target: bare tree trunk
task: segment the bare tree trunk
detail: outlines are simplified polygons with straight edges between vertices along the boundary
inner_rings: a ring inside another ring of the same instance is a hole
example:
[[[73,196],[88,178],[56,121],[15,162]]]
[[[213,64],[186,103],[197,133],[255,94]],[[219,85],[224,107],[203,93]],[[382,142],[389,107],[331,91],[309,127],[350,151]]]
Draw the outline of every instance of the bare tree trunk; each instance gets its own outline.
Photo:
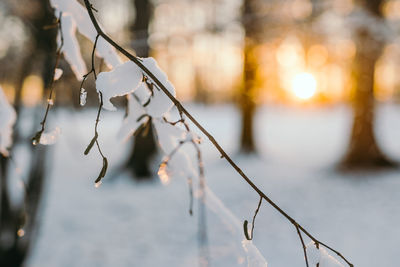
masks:
[[[210,102],[209,96],[203,79],[202,78],[201,70],[200,68],[196,68],[195,73],[195,91],[193,99],[196,102],[205,104]]]
[[[347,154],[343,162],[343,167],[350,168],[365,168],[391,166],[394,164],[384,156],[377,144],[374,133],[374,109],[375,105],[374,92],[374,76],[376,63],[380,56],[384,46],[384,42],[372,34],[367,25],[358,29],[355,36],[357,49],[356,55],[354,60],[353,73],[355,80],[355,89],[353,101],[353,125],[350,142]],[[378,18],[382,18],[379,7],[382,1],[365,1],[365,6],[370,13]]]
[[[244,54],[243,75],[243,85],[240,94],[240,99],[239,99],[242,117],[240,148],[240,152],[248,153],[255,152],[255,146],[253,128],[253,121],[256,108],[255,100],[256,96],[256,78],[257,60],[255,54],[255,50],[257,42],[257,35],[258,31],[257,26],[257,22],[255,16],[255,0],[244,0],[242,15],[242,21],[245,32]]]
[[[156,151],[156,146],[155,139],[152,127],[142,127],[139,131],[135,138],[133,146],[133,150],[127,162],[127,167],[134,175],[135,179],[145,179],[151,178],[150,162],[152,157]],[[152,6],[149,0],[134,0],[134,4],[136,9],[136,17],[135,22],[131,28],[134,35],[132,43],[133,48],[136,50],[138,56],[143,57],[149,57],[150,48],[148,44],[148,32],[152,11]]]

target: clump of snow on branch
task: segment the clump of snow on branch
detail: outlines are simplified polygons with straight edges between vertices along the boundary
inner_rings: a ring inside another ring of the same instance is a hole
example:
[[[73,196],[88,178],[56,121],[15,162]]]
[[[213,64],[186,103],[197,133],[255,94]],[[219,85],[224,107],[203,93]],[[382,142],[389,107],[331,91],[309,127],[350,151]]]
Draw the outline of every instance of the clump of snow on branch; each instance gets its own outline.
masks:
[[[156,84],[144,71],[140,72],[146,77],[146,81],[142,81],[134,92],[135,92],[135,99],[131,101],[137,101],[144,106],[147,115],[151,116],[149,117],[159,118],[165,115],[172,108],[174,104],[169,98]],[[151,57],[147,58],[141,58],[142,63],[167,89],[175,98],[176,94],[175,89],[168,79],[167,75],[161,70],[154,58]]]
[[[15,124],[16,118],[16,113],[14,109],[9,103],[4,93],[2,88],[0,86],[0,152],[3,156],[7,157],[9,154],[8,149],[12,144],[13,125]]]
[[[153,119],[153,123],[156,134],[157,135],[158,143],[161,149],[165,156],[163,162],[160,167],[159,174],[161,181],[165,184],[169,182],[169,178],[170,176],[186,178],[190,178],[197,177],[198,175],[193,165],[193,160],[189,157],[188,153],[183,151],[180,146],[183,145],[187,138],[186,137],[187,133],[182,129],[176,126],[174,126],[166,122],[161,119]]]
[[[175,154],[169,158],[165,158],[169,161],[162,161],[167,162],[165,166],[165,173],[167,176],[163,176],[161,171],[163,166],[160,166],[160,169],[158,173],[163,184],[167,184],[170,181],[171,177],[178,178],[178,177],[186,179],[186,178],[190,178],[198,176],[195,170],[191,159],[187,153],[181,150],[177,150]]]
[[[167,95],[157,87],[152,90],[152,94],[150,103],[146,107],[149,115],[153,117],[161,117],[172,108],[173,104]],[[147,58],[143,58],[142,61],[143,64],[149,71],[153,73],[155,77],[159,80],[174,97],[176,96],[175,89],[173,85],[169,81],[167,76],[160,68],[154,58],[151,57]],[[145,75],[150,82],[155,85],[155,82],[149,77],[145,74]]]
[[[147,83],[141,82],[138,87],[135,91],[134,95],[135,95],[136,100],[143,106],[144,105],[149,101],[151,96],[151,92],[146,84]]]
[[[344,265],[342,264],[335,258],[331,255],[329,253],[324,247],[320,246],[317,248],[314,242],[310,242],[306,247],[307,254],[310,265],[313,266],[319,264],[320,267],[343,267]]]
[[[172,125],[159,119],[154,119],[153,123],[155,127],[155,129],[157,133],[158,142],[160,147],[164,153],[164,154],[168,155],[176,148],[177,148],[180,142],[185,140],[186,138],[186,134],[184,130],[178,127]]]
[[[82,58],[79,45],[76,36],[76,31],[77,31],[94,43],[97,35],[96,29],[95,29],[85,8],[76,0],[50,0],[51,5],[55,8],[55,15],[58,17],[61,11],[62,14],[61,21],[61,28],[64,38],[64,45],[62,50],[66,59],[70,65],[78,80],[82,80],[83,75],[87,73],[86,65]],[[105,62],[109,68],[116,67],[122,63],[114,48],[101,37],[99,37],[96,48],[96,54],[100,57],[104,58]]]
[[[54,74],[54,79],[55,81],[59,79],[60,79],[61,75],[62,77],[63,71],[63,70],[59,68],[56,68]]]
[[[113,97],[126,95],[134,91],[138,86],[143,77],[140,68],[136,64],[131,61],[128,61],[121,65],[117,66],[112,70],[108,72],[101,72],[98,76],[96,82],[96,88],[99,93],[102,93],[103,101],[103,108],[110,110],[116,110],[115,106],[109,101]]]
[[[82,81],[83,75],[87,74],[87,69],[84,61],[81,55],[80,51],[79,44],[76,38],[76,23],[72,16],[66,13],[62,15],[61,22],[62,20],[61,29],[63,34],[64,40],[63,48],[62,49],[64,56],[66,60],[69,64],[77,79]]]
[[[188,179],[201,178],[193,163],[202,164],[194,155],[188,153],[181,148],[186,144],[194,145],[199,143],[199,137],[183,126],[182,121],[178,124],[167,122],[164,118],[169,116],[169,112],[174,105],[172,101],[153,79],[133,62],[129,61],[123,64],[113,47],[106,42],[100,35],[96,45],[96,52],[98,56],[103,58],[111,71],[98,73],[96,84],[96,88],[103,101],[103,108],[110,110],[116,109],[109,99],[118,96],[128,95],[128,112],[118,135],[125,140],[135,132],[140,127],[147,124],[151,118],[152,125],[145,126],[154,128],[164,158],[160,166],[159,175],[162,183],[168,183],[171,177],[183,177]],[[87,12],[81,4],[75,0],[49,0],[59,16],[62,11],[61,28],[64,39],[63,53],[79,81],[88,72],[80,52],[80,48],[76,38],[76,32],[79,32],[94,43],[97,36],[96,31]],[[206,204],[212,210],[229,226],[233,228],[239,240],[243,239],[242,229],[238,220],[206,186]],[[154,58],[138,58],[142,63],[167,90],[172,96],[176,96],[175,88],[169,81],[167,76],[160,68]],[[267,263],[256,247],[250,242],[245,240],[242,244],[247,256],[249,267],[266,267]],[[49,133],[43,133],[39,143],[49,144],[56,140],[60,132],[57,128]],[[80,94],[82,106],[86,101],[86,91],[82,88]],[[199,196],[204,194],[195,194]]]
[[[58,127],[57,126],[54,130],[47,132],[43,132],[40,137],[40,141],[39,143],[43,145],[51,145],[56,143],[60,134],[61,134],[61,129]]]

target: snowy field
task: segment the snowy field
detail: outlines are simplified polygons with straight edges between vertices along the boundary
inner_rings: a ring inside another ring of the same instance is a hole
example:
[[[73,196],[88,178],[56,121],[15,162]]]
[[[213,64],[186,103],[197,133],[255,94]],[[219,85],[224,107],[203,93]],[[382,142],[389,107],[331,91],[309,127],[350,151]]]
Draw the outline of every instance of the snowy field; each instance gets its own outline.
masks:
[[[116,136],[122,120],[122,113],[104,112],[99,127],[100,141],[109,160],[110,167],[107,177],[100,188],[95,188],[93,183],[101,167],[101,158],[95,149],[87,156],[83,156],[83,152],[92,136],[96,110],[81,112],[58,111],[53,120],[63,130],[59,140],[50,150],[52,161],[48,162],[49,176],[44,203],[39,238],[28,263],[28,267],[197,266],[197,206],[192,217],[188,213],[189,201],[188,186],[184,179],[173,179],[166,187],[155,178],[153,182],[137,183],[118,170],[131,145],[118,140]],[[380,266],[384,267],[397,266],[400,249],[400,170],[370,173],[342,174],[335,172],[334,167],[344,154],[347,145],[351,122],[351,113],[347,107],[313,108],[264,107],[259,109],[256,120],[256,136],[259,152],[257,156],[248,157],[236,155],[239,124],[239,115],[233,106],[205,106],[189,105],[188,109],[198,118],[262,190],[317,238],[340,251],[356,266],[367,267]],[[254,242],[271,267],[284,267],[305,266],[302,251],[295,228],[264,202],[256,221]],[[205,140],[203,147],[208,185],[241,222],[251,219],[258,202],[258,197],[227,164]],[[208,237],[211,266],[247,266],[246,258],[242,248],[243,233],[234,226],[236,222],[219,211],[219,215],[207,210]],[[400,107],[387,105],[379,108],[377,125],[379,142],[384,151],[391,157],[400,161]],[[155,159],[155,169],[161,159]]]

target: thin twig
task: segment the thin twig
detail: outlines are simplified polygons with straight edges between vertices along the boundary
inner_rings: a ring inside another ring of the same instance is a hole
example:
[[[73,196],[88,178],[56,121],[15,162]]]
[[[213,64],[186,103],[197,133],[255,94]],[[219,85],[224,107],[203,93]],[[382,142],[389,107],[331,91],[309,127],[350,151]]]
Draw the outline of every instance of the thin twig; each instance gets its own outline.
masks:
[[[335,253],[351,267],[355,266],[347,260],[340,252],[321,242],[308,232],[304,227],[299,224],[263,192],[257,187],[254,183],[239,167],[224,150],[215,139],[184,107],[168,90],[159,80],[141,61],[141,60],[130,53],[119,45],[103,32],[98,23],[93,13],[89,0],[84,0],[84,2],[90,18],[97,32],[103,39],[142,69],[145,74],[154,81],[158,88],[162,90],[174,104],[177,108],[179,112],[183,113],[210,141],[221,154],[221,158],[225,158],[226,160],[236,171],[253,189],[257,194],[265,200],[283,216],[292,224],[316,243],[321,245]]]
[[[254,227],[256,220],[257,215],[260,210],[262,199],[262,197],[260,197],[260,200],[258,202],[257,208],[255,212],[254,211],[253,219],[251,223],[251,232],[249,237],[248,234],[249,236],[247,229],[247,224],[248,224],[247,220],[245,221],[244,222],[244,232],[247,239],[248,240],[253,240],[254,232]]]
[[[40,144],[40,140],[41,136],[45,129],[45,126],[50,108],[50,107],[54,105],[53,95],[54,89],[54,80],[56,72],[58,66],[60,61],[62,48],[64,44],[64,41],[61,21],[62,13],[61,11],[57,20],[57,23],[60,35],[60,44],[56,52],[56,59],[55,64],[52,75],[49,87],[50,89],[49,96],[47,100],[47,104],[45,112],[43,119],[40,123],[41,125],[41,129],[37,132],[36,133],[32,139],[33,146],[34,145]]]
[[[305,259],[306,267],[309,267],[308,258],[305,244],[301,233],[298,226],[297,225],[295,226],[300,240],[302,245],[303,250]]]
[[[98,151],[102,158],[103,164],[103,165],[99,174],[95,182],[96,187],[98,187],[101,183],[102,178],[104,177],[107,171],[108,165],[108,161],[101,149],[98,139],[99,134],[98,133],[98,124],[100,120],[101,111],[103,106],[103,97],[102,92],[99,92],[99,105],[95,123],[94,132],[94,136],[84,152],[86,156],[90,151],[94,144],[96,144]],[[101,34],[97,34],[94,43],[91,56],[91,68],[89,72],[83,76],[83,79],[80,86],[80,95],[82,91],[83,85],[87,78],[92,72],[93,74],[95,82],[97,80],[97,76],[95,66],[95,53],[98,40]]]
[[[185,129],[187,134],[191,134],[190,139],[187,138],[185,141],[181,141],[179,145],[172,151],[174,153],[181,148],[182,144],[189,142],[192,144],[196,151],[198,165],[199,181],[200,200],[199,207],[199,236],[200,258],[200,266],[208,266],[210,262],[208,247],[208,238],[206,228],[206,218],[205,203],[206,199],[205,191],[206,183],[205,179],[204,166],[201,150],[196,139],[193,138],[193,134],[189,126],[186,122],[183,114],[180,110],[179,113],[180,119],[174,122],[170,122],[163,116],[163,121],[173,126],[179,123],[182,123]],[[189,177],[190,187],[191,207],[193,204],[192,179]],[[192,215],[191,208],[190,210],[190,215]],[[170,158],[172,152],[169,157]]]
[[[95,57],[95,52],[98,40],[98,39],[100,36],[101,35],[97,34],[95,39],[92,51],[91,58],[91,68],[89,72],[84,75],[83,76],[82,83],[81,81],[79,92],[79,101],[80,103],[80,99],[83,86],[86,80],[91,73],[93,73],[95,81],[97,78],[97,76],[95,68],[95,61],[94,63]]]
[[[319,250],[319,244],[317,243],[315,243],[316,248]],[[316,267],[319,267],[320,263],[319,265],[319,261],[316,265]]]

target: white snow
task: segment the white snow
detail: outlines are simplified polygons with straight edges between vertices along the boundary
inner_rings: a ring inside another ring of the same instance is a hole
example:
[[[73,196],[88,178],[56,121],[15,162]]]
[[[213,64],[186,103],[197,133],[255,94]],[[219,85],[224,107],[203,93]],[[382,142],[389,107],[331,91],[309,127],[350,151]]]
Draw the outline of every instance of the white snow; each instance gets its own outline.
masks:
[[[63,70],[59,68],[56,68],[55,71],[54,75],[54,79],[55,81],[59,79],[60,79],[61,75],[62,77],[63,71]]]
[[[80,52],[79,44],[76,38],[76,23],[72,16],[67,13],[63,14],[61,20],[62,22],[61,27],[63,35],[64,41],[63,47],[62,49],[64,56],[66,60],[69,64],[76,77],[79,81],[83,79],[83,77],[87,72],[86,64],[85,63]]]
[[[332,267],[336,266],[343,267],[345,266],[342,264],[332,256],[330,255],[329,251],[322,246],[319,246],[318,250],[317,248],[314,243],[315,242],[310,242],[306,247],[307,254],[309,262],[310,265],[313,266],[317,265],[319,263],[321,267],[328,267],[332,266]]]
[[[111,97],[126,95],[133,92],[137,87],[142,78],[142,70],[131,61],[123,63],[113,47],[100,36],[97,41],[96,50],[97,55],[103,58],[108,66],[112,70],[108,72],[101,72],[98,76],[96,83],[97,91],[102,93],[104,103],[103,108],[110,110],[116,109],[110,101]],[[83,76],[87,73],[87,68],[80,51],[80,47],[76,37],[77,30],[83,35],[94,43],[97,35],[96,31],[85,8],[78,2],[74,0],[69,1],[59,0],[51,0],[52,6],[56,8],[56,16],[62,11],[61,25],[64,41],[63,52],[78,80],[82,80]],[[150,101],[146,108],[147,113],[153,117],[161,117],[167,113],[173,106],[172,102],[160,89],[154,86]],[[174,97],[176,94],[173,85],[168,81],[168,77],[159,67],[154,59],[150,57],[140,59],[145,67],[152,72],[155,76],[167,89]],[[141,101],[146,94],[144,90],[144,84],[140,85],[139,98]],[[57,79],[62,75],[56,72]],[[148,76],[149,81],[154,83]]]
[[[197,165],[194,165],[193,160],[193,156],[192,156],[187,152],[183,150],[178,150],[168,161],[167,168],[167,172],[170,176],[169,180],[170,179],[182,178],[178,180],[184,182],[185,180],[183,179],[194,178],[198,176],[197,169]]]
[[[51,131],[47,132],[44,132],[41,134],[40,141],[39,143],[43,145],[52,145],[56,143],[61,133],[61,129],[58,127],[57,127]]]
[[[162,119],[153,119],[153,124],[155,128],[159,145],[165,155],[169,155],[179,144],[180,142],[185,140],[186,138],[186,134],[184,130],[180,128],[163,121]]]
[[[259,251],[254,245],[252,242],[252,241],[247,240],[243,240],[242,243],[243,247],[246,252],[247,256],[248,267],[267,267],[268,264],[267,263],[263,256],[261,255]]]
[[[0,153],[5,157],[9,155],[8,149],[12,144],[13,126],[16,120],[16,113],[14,109],[9,103],[5,95],[1,86],[0,87]]]
[[[148,101],[150,96],[151,96],[151,92],[150,91],[147,87],[147,85],[143,82],[141,82],[136,90],[134,94],[141,104],[143,105]]]
[[[82,80],[82,76],[87,73],[87,69],[80,52],[80,48],[76,38],[76,30],[79,32],[94,44],[97,33],[86,10],[78,1],[72,0],[68,1],[62,0],[50,0],[51,5],[55,8],[55,14],[58,18],[60,12],[62,12],[61,24],[64,37],[64,43],[63,52],[67,61],[68,61],[78,80]],[[121,64],[121,60],[113,47],[106,42],[102,37],[99,37],[96,48],[96,54],[100,57],[104,58],[105,62],[110,69]]]
[[[103,101],[103,108],[110,110],[117,110],[114,106],[110,101],[111,97],[122,96],[133,92],[138,86],[143,77],[140,68],[136,64],[131,61],[126,61],[124,64],[117,66],[112,70],[108,72],[101,72],[98,76],[96,82],[96,87],[97,91],[102,93]]]
[[[243,238],[243,228],[239,220],[222,202],[214,193],[209,187],[206,187],[205,192],[205,203],[208,209],[214,213],[232,234],[236,237],[237,241]],[[247,262],[249,267],[267,267],[267,262],[262,255],[256,246],[250,240],[242,239],[242,246],[246,254]]]
[[[101,187],[94,189],[93,182],[102,166],[97,153],[92,153],[85,157],[82,152],[93,133],[93,119],[98,111],[89,109],[83,112],[56,111],[54,119],[63,130],[58,142],[53,146],[54,152],[48,163],[52,166],[49,176],[39,237],[27,266],[33,267],[108,266],[198,266],[197,233],[197,200],[192,218],[188,213],[189,192],[186,180],[172,178],[168,186],[162,186],[160,182],[140,183],[132,182],[127,174],[117,172],[131,150],[131,143],[121,143],[116,136],[120,126],[123,112],[103,113],[99,127],[102,147],[109,160],[109,172]],[[236,109],[231,106],[204,106],[190,105],[186,108],[210,131],[244,171],[267,194],[317,238],[343,253],[356,266],[370,267],[377,266],[396,266],[398,257],[398,241],[400,237],[400,194],[400,183],[398,170],[382,172],[353,174],[338,173],[333,170],[334,165],[341,159],[346,150],[351,121],[351,113],[348,107],[334,107],[314,109],[279,107],[260,107],[256,117],[256,138],[259,150],[258,156],[249,157],[236,155],[239,134],[240,118]],[[208,235],[211,266],[248,266],[247,258],[241,243],[244,237],[240,229],[244,220],[250,220],[258,203],[258,197],[228,165],[204,137],[202,148],[208,185],[238,220],[236,229],[232,222],[236,221],[213,202],[207,212]],[[256,219],[253,243],[268,261],[268,266],[305,266],[303,252],[295,228],[264,202]],[[393,105],[379,106],[377,113],[377,136],[382,149],[392,158],[400,160],[400,144],[397,139],[400,134],[400,107]],[[158,158],[155,162],[155,171],[162,160]]]
[[[306,245],[306,249],[307,253],[308,261],[311,266],[314,266],[321,262],[321,251],[315,246],[314,242],[310,242],[310,243]]]
[[[161,119],[153,118],[152,122],[153,122],[156,137],[160,148],[164,155],[163,161],[167,164],[161,164],[158,174],[161,180],[164,184],[168,184],[171,178],[184,178],[182,179],[195,178],[198,176],[197,169],[194,164],[194,160],[197,160],[192,150],[184,149],[192,145],[191,143],[181,144],[187,140],[186,131],[176,125],[174,126]]]
[[[329,251],[322,246],[319,246],[318,250],[317,248],[314,243],[315,242],[311,242],[306,246],[307,250],[308,261],[311,266],[316,266],[319,262],[319,266],[324,267],[335,267],[333,266],[340,267],[344,267],[344,265],[342,264],[332,256],[330,255]]]
[[[47,103],[51,106],[55,105],[54,104],[54,100],[49,98],[48,100],[47,98]]]
[[[146,117],[140,118],[146,113],[144,109],[140,103],[139,105],[139,103],[135,97],[129,95],[128,100],[128,112],[127,116],[124,120],[118,134],[118,137],[125,141],[130,137],[132,136],[134,132],[138,129],[141,124],[147,123],[148,119],[147,115]]]
[[[172,108],[173,104],[171,100],[168,97],[162,90],[158,88],[154,88],[150,103],[146,107],[148,114],[153,117],[161,117]],[[173,86],[169,81],[167,76],[160,68],[154,58],[150,57],[148,58],[142,58],[142,62],[145,67],[154,74],[157,79],[162,83],[173,96],[176,96],[175,90]],[[150,78],[149,79],[153,84],[154,82]],[[148,76],[145,73],[143,74]]]
[[[320,247],[321,255],[320,266],[323,267],[344,267],[344,265],[342,264],[337,260],[323,247],[321,249]]]

